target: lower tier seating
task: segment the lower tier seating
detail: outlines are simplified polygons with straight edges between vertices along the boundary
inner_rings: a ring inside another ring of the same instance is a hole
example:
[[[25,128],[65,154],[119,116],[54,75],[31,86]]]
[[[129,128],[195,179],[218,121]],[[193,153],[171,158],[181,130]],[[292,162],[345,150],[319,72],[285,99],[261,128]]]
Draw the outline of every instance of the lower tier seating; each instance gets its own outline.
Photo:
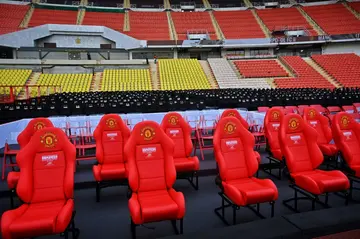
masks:
[[[45,24],[67,24],[76,25],[78,12],[75,8],[75,10],[55,10],[45,9],[35,8],[35,9],[28,25],[29,27],[33,27]]]
[[[337,54],[335,55],[312,55],[312,59],[318,64],[328,73],[332,76],[345,87],[360,87],[360,57],[355,54]]]
[[[6,4],[2,4],[1,2],[0,7],[0,23],[1,21],[0,28],[0,35],[3,34],[14,32],[18,30],[21,23],[26,14],[29,9],[29,5],[22,5]]]
[[[148,69],[124,69],[116,70],[110,69],[112,70],[105,70],[103,76],[101,84],[101,91],[135,91],[152,90],[150,72]]]
[[[284,77],[288,76],[288,74],[279,64],[276,60],[241,60],[239,61],[234,61],[234,63],[241,74],[243,76],[246,78],[255,78],[276,77]]]
[[[10,87],[1,87],[2,86],[20,86],[18,87],[14,87],[14,94],[19,94],[26,82],[29,78],[32,72],[32,70],[14,70],[0,69],[0,90],[0,95],[9,95],[10,91]]]

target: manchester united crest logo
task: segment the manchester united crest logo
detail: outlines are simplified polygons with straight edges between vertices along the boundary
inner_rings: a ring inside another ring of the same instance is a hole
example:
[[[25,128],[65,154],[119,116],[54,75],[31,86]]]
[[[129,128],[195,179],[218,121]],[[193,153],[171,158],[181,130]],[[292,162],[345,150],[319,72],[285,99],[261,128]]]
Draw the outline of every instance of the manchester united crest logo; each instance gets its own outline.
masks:
[[[314,118],[316,114],[315,110],[311,109],[312,110],[309,110],[308,114],[310,118]]]
[[[42,137],[41,135],[41,142],[46,148],[50,148],[55,147],[55,146],[57,143],[57,138],[55,134],[48,132],[49,133],[45,133]]]
[[[143,136],[145,140],[152,140],[155,136],[155,130],[151,127],[146,127],[142,129],[141,132],[141,136]]]
[[[228,124],[227,122],[224,128],[224,131],[228,134],[232,134],[234,133],[236,129],[236,125],[232,122],[228,122]]]
[[[231,117],[235,117],[235,113],[233,112],[231,112],[227,114],[229,115],[227,116]]]
[[[274,120],[278,120],[280,115],[278,111],[275,111],[272,113],[272,117]]]
[[[347,127],[349,125],[350,121],[348,117],[349,116],[342,116],[341,119],[341,124],[343,127]]]
[[[38,123],[34,124],[34,130],[39,130],[44,128],[45,126],[46,125],[42,122],[36,122]]]
[[[106,125],[110,128],[115,128],[117,124],[116,120],[112,118],[110,118],[106,120]]]
[[[169,123],[172,125],[177,125],[178,119],[178,117],[176,116],[171,116],[169,119]]]
[[[289,124],[289,128],[292,130],[296,130],[298,128],[299,124],[299,120],[296,118],[292,118],[291,120],[290,118]]]

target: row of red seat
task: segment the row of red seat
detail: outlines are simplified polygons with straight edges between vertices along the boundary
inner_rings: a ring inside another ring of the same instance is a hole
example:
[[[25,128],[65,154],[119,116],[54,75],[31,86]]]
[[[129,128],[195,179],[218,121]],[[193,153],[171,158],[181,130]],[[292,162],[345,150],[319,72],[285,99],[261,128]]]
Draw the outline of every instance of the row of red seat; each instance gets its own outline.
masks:
[[[256,78],[277,77],[284,77],[288,76],[288,74],[279,64],[276,60],[242,60],[240,61],[234,61],[234,63],[241,74],[243,76],[246,78]]]
[[[29,5],[20,5],[4,4],[0,4],[0,23],[1,21],[0,30],[0,35],[9,33],[14,32],[18,30],[20,30],[19,27],[26,14],[29,9]]]
[[[35,9],[31,18],[28,25],[29,27],[33,27],[45,24],[65,24],[76,25],[78,12],[77,10],[54,10],[35,8]]]

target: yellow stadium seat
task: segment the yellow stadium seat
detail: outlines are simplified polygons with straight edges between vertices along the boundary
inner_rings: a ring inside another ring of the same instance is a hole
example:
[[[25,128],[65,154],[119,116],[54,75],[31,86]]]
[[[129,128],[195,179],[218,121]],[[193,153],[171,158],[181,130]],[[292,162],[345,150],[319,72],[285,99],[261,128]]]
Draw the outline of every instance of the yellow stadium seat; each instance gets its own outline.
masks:
[[[159,62],[160,90],[180,90],[203,89],[210,89],[211,86],[198,60],[194,59],[163,59],[165,60],[159,60]]]
[[[30,76],[32,72],[32,70],[18,69],[1,69],[0,72],[0,86],[20,86],[18,87],[14,87],[14,94],[17,95],[20,93]],[[0,87],[0,94],[9,95],[10,93],[10,87]]]
[[[103,75],[101,86],[101,91],[141,91],[152,90],[152,87],[150,75],[150,71],[147,69],[105,69]]]

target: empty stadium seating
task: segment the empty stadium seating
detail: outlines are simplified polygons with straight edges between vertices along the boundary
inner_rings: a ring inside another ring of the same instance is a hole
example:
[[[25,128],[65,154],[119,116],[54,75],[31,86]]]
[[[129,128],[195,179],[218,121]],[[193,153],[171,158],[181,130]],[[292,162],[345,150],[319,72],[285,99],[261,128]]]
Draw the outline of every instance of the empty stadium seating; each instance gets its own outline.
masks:
[[[351,7],[352,8],[358,12],[359,14],[360,12],[360,2],[350,2],[348,3]]]
[[[131,91],[148,90],[152,90],[150,75],[150,71],[147,69],[126,69],[114,70],[105,70],[103,76],[101,84],[101,91]]]
[[[23,19],[29,8],[29,5],[24,5],[4,4],[0,4],[0,23],[1,21],[0,28],[0,35],[12,32],[19,30],[20,23],[21,23]]]
[[[57,10],[45,9],[35,8],[35,9],[28,25],[29,27],[33,27],[45,24],[70,24],[75,25],[77,20],[77,10]]]
[[[360,57],[355,54],[337,54],[335,55],[313,55],[312,58],[318,64],[327,72],[332,76],[345,87],[360,87]]]
[[[178,37],[179,40],[183,40],[187,39],[187,35],[188,31],[208,32],[210,38],[213,39],[217,39],[213,25],[210,16],[208,12],[172,12],[171,14]]]
[[[278,87],[283,88],[334,88],[335,86],[333,85],[323,77],[300,57],[298,56],[285,56],[281,58],[283,62],[290,67],[297,77],[295,78],[291,78],[275,79],[275,83]]]
[[[168,23],[167,16],[165,12],[143,12],[129,11],[130,21],[130,32],[125,33],[133,37],[138,39],[155,40],[169,40],[169,28]]]
[[[14,87],[14,94],[19,94],[22,88],[23,88],[22,85],[25,85],[26,82],[30,76],[32,72],[32,70],[14,70],[0,69],[0,86],[20,86],[18,87]],[[0,87],[0,94],[8,95],[10,92],[10,88],[6,87]]]
[[[159,60],[159,72],[160,86],[161,90],[179,90],[202,89],[210,89],[211,87],[209,82],[200,64],[197,60],[193,59],[173,59],[167,60]]]
[[[256,78],[277,77],[284,77],[288,76],[288,74],[279,64],[276,60],[243,60],[239,61],[234,61],[234,63],[241,74],[244,78]]]
[[[269,9],[257,10],[257,13],[267,27],[271,31],[281,30],[286,28],[291,30],[292,29],[304,29],[308,34],[312,36],[317,35],[316,31],[312,28],[305,18],[302,15],[297,8],[279,8],[277,9]]]
[[[104,12],[96,12],[86,11],[82,24],[85,25],[94,25],[99,26],[97,25],[105,26],[117,31],[121,32],[123,31],[124,19],[124,14],[120,13]]]
[[[216,19],[226,39],[236,39],[257,38],[265,38],[265,35],[257,22],[255,18],[250,10],[244,11],[215,11],[213,12]]]
[[[345,34],[360,33],[360,21],[347,9],[340,3],[340,4],[323,5],[319,6],[314,6],[302,7],[312,19],[327,33],[332,35],[341,34]]]

